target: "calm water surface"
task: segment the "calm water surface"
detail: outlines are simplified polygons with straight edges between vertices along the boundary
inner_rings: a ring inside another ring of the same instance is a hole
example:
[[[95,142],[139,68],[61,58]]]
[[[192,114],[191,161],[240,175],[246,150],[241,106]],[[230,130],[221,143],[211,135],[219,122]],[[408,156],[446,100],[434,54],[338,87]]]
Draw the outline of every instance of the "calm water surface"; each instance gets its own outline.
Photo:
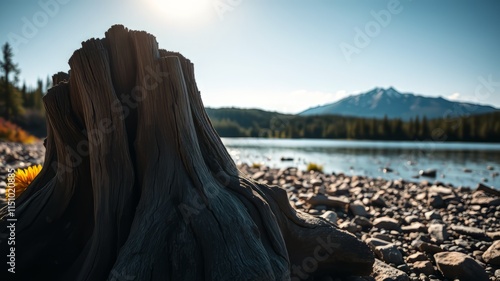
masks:
[[[278,168],[294,166],[304,170],[310,161],[322,165],[325,173],[344,173],[350,175],[360,175],[390,179],[403,179],[415,181],[423,180],[438,181],[459,186],[476,187],[480,181],[500,190],[500,144],[464,143],[410,142],[364,141],[293,139],[226,138],[221,139],[236,163],[259,163]],[[421,170],[437,169],[437,178],[415,178]],[[281,161],[282,157],[294,159],[291,161]],[[389,168],[393,171],[384,173],[384,168]]]

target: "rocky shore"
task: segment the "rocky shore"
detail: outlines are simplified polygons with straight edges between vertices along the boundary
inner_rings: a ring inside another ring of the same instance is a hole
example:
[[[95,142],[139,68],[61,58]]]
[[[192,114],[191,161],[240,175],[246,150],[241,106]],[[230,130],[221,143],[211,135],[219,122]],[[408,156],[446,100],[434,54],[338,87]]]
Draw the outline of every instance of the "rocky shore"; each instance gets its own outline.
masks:
[[[478,280],[500,280],[500,191],[481,184],[475,189],[457,188],[441,183],[434,184],[424,181],[418,183],[399,180],[391,181],[356,176],[352,177],[341,174],[326,174],[319,172],[305,172],[294,168],[278,169],[240,165],[240,171],[257,181],[268,184],[277,185],[287,190],[291,205],[297,209],[323,218],[352,233],[369,245],[377,257],[372,276],[360,278],[358,280]]]
[[[368,277],[351,278],[348,280],[478,280],[500,280],[500,191],[480,184],[474,189],[452,187],[443,183],[393,181],[361,177],[301,171],[295,168],[277,169],[261,166],[240,165],[239,169],[249,177],[256,181],[279,186],[288,192],[290,203],[294,208],[325,219],[342,229],[351,232],[370,246],[377,258],[372,276]],[[0,193],[1,201],[0,205],[4,204],[5,182],[9,170],[42,163],[45,150],[41,143],[30,145],[0,142]],[[327,278],[323,281],[336,279]]]

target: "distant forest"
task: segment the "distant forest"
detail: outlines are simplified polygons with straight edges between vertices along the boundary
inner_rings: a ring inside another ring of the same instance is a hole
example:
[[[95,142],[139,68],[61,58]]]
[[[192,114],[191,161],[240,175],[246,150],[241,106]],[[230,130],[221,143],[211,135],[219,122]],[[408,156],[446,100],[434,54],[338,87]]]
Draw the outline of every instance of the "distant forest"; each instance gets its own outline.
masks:
[[[289,115],[253,109],[226,108],[218,109],[206,108],[215,128],[221,137],[252,137],[275,138],[300,138],[333,139],[380,140],[404,140],[411,141],[415,140],[440,141],[489,142],[500,142],[500,112],[478,115],[471,115],[454,118],[445,118],[429,120],[425,117],[412,119],[406,122],[400,119],[371,119],[331,115],[319,116],[305,116]]]

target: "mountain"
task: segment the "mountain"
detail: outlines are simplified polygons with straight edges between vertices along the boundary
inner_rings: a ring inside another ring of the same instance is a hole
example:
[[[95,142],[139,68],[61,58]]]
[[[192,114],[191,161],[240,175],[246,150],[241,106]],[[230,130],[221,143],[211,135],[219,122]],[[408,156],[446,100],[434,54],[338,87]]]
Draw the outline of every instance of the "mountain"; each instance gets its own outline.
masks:
[[[391,87],[387,89],[377,88],[362,94],[347,97],[334,103],[308,109],[298,114],[303,116],[324,115],[338,115],[368,118],[384,118],[386,115],[389,119],[394,118],[400,118],[403,120],[408,120],[412,118],[425,116],[429,119],[448,117],[456,117],[481,114],[494,112],[500,110],[493,107],[468,103],[450,101],[440,97],[437,98],[421,96],[409,93],[401,93]]]

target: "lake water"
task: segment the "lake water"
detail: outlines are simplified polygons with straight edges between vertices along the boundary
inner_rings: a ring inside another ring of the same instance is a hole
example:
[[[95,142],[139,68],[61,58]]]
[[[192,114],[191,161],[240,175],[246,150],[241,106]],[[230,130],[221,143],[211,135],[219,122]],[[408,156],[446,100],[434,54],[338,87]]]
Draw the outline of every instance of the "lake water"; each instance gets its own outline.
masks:
[[[414,142],[359,141],[333,140],[237,138],[222,138],[223,142],[236,163],[260,163],[271,167],[280,168],[293,166],[305,170],[308,163],[312,162],[322,165],[325,173],[343,173],[349,175],[359,175],[392,179],[403,179],[413,181],[427,180],[432,182],[437,181],[451,184],[457,187],[461,186],[475,188],[479,181],[500,190],[500,144],[464,143]],[[437,169],[437,178],[416,178],[420,170]],[[294,159],[289,161],[282,161],[282,157]],[[393,172],[384,172],[384,168],[390,168]]]

